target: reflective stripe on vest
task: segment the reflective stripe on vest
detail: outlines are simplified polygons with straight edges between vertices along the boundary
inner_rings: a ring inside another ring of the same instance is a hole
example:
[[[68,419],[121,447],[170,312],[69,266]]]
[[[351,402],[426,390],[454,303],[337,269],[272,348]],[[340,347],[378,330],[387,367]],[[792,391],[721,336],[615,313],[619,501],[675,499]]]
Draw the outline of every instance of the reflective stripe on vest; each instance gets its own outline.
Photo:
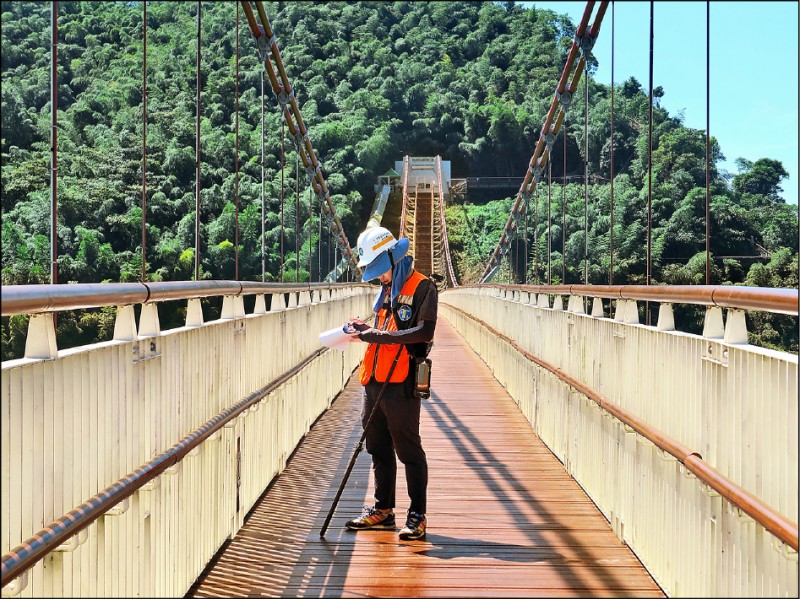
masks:
[[[367,385],[374,373],[376,382],[386,382],[388,373],[399,351],[400,355],[389,382],[394,383],[401,383],[408,377],[410,361],[406,346],[401,344],[382,344],[370,343],[367,348],[360,369],[360,381],[362,385]],[[420,282],[428,278],[414,270],[404,284],[399,295],[413,299],[414,294]],[[377,316],[376,328],[381,330],[394,331],[398,330],[397,324],[389,309],[382,307]]]

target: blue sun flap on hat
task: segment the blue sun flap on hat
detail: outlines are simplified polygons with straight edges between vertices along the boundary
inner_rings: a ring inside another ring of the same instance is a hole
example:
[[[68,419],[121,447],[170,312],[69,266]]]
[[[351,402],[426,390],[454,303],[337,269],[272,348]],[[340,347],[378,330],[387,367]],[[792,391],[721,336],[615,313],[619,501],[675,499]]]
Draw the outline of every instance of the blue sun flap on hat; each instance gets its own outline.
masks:
[[[393,265],[403,258],[408,251],[410,243],[408,238],[401,238],[393,248],[380,254],[369,264],[365,268],[362,277],[362,282],[367,282],[377,278],[391,269]],[[388,253],[391,252],[391,260]]]

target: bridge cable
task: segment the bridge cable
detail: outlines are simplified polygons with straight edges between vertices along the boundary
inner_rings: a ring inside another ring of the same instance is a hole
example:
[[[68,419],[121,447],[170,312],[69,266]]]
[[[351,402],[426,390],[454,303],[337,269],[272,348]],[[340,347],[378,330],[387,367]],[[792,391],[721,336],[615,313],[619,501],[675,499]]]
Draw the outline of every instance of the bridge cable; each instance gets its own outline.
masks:
[[[524,284],[528,284],[528,238],[529,234],[528,213],[528,209],[526,209],[524,217],[524,275],[523,280]],[[536,191],[538,198],[538,185]],[[535,259],[534,261],[534,269],[535,267]]]
[[[235,65],[236,69],[235,80],[235,245],[235,280],[239,281],[239,19],[239,6],[237,2],[236,9],[235,42],[236,48],[236,54]]]
[[[320,211],[318,219],[318,277],[318,281],[322,281],[322,269],[321,265],[322,263],[321,259],[322,249],[322,211],[320,206]]]
[[[299,254],[300,222],[300,217],[299,213],[300,209],[299,168],[299,152],[296,152],[296,162],[295,181],[296,185],[295,206],[295,222],[294,226],[295,246],[295,282],[299,282],[300,255]]]
[[[510,251],[511,232],[517,225],[523,209],[521,201],[524,193],[531,191],[538,182],[547,163],[555,140],[563,123],[567,109],[576,91],[587,57],[599,33],[600,26],[609,1],[602,1],[594,22],[589,28],[588,21],[596,2],[590,0],[586,5],[581,21],[576,31],[571,48],[533,155],[530,160],[527,171],[501,235],[480,278],[481,282],[486,282],[497,272],[501,261]],[[574,77],[566,84],[575,65]],[[556,110],[560,103],[561,108],[555,121]],[[579,50],[582,56],[579,61],[575,63]]]
[[[566,176],[567,170],[567,126],[565,121],[565,128],[563,138],[564,145],[563,152],[563,173],[562,190],[563,194],[562,207],[562,270],[561,283],[562,285],[566,284],[566,254],[565,250],[566,238],[566,211],[567,207],[566,194],[566,186],[567,180]]]
[[[58,243],[57,220],[58,215],[57,194],[57,177],[58,173],[57,132],[58,84],[57,48],[58,44],[58,1],[54,0],[51,11],[51,101],[50,105],[51,117],[51,167],[50,188],[51,210],[51,250],[50,283],[54,286],[58,281],[58,267],[57,263],[58,253]],[[54,314],[54,322],[57,315]]]
[[[540,190],[537,185],[535,203],[535,211],[534,234],[533,238],[534,248],[534,255],[533,259],[534,263],[534,275],[537,285],[540,281],[540,278],[538,264],[539,246],[538,223],[538,216],[540,199],[539,194]]]
[[[648,129],[648,190],[647,213],[647,251],[646,274],[646,285],[651,285],[651,237],[652,209],[652,141],[653,119],[653,70],[654,38],[654,1],[650,0],[650,35],[649,58],[649,106]],[[645,307],[646,315],[646,325],[650,325],[650,320],[649,300]]]
[[[200,129],[201,109],[200,105],[201,83],[201,27],[202,21],[201,2],[197,1],[197,36],[196,69],[196,158],[195,168],[196,172],[195,185],[196,207],[195,214],[195,266],[194,281],[199,280],[200,264],[200,170],[201,159],[200,150],[201,146],[200,141]]]
[[[552,160],[548,164],[548,200],[547,219],[548,219],[547,232],[547,284],[551,286],[552,274],[551,258],[552,254],[552,234],[551,211],[551,196],[552,174]]]
[[[147,112],[147,4],[143,1],[143,62],[142,123],[143,127],[142,146],[142,211],[141,234],[142,261],[141,274],[141,282],[146,282],[146,212],[147,208],[146,191],[147,186],[146,167]]]
[[[313,246],[313,208],[313,199],[312,190],[309,185],[309,240],[308,238],[309,245],[308,255],[309,277],[309,282],[313,281],[312,272],[313,274],[312,264],[312,260],[313,254],[312,250]]]
[[[588,161],[589,145],[588,128],[589,82],[588,59],[585,64],[584,89],[584,278],[583,283],[589,285],[588,274]]]
[[[266,266],[266,233],[265,229],[266,225],[265,204],[265,125],[264,121],[265,111],[265,75],[262,68],[261,77],[261,129],[260,133],[261,141],[261,256],[262,272],[261,281],[265,282]]]
[[[705,233],[706,249],[706,269],[705,284],[710,286],[710,176],[710,0],[706,1],[706,32],[707,36],[706,45],[706,86],[707,90],[706,107],[706,166],[706,196],[705,211],[706,229]]]
[[[521,279],[519,275],[520,266],[523,266],[523,275],[527,258],[520,249],[521,242],[524,241],[524,222],[518,222],[515,232],[516,243],[515,270],[515,281],[520,281]],[[527,209],[524,214],[527,215]],[[525,246],[523,244],[523,251]]]
[[[610,256],[609,279],[609,285],[613,285],[613,266],[614,244],[614,144],[614,128],[615,124],[614,109],[615,103],[614,80],[615,50],[615,5],[614,0],[611,1],[612,10],[611,33],[611,118],[610,131],[611,135],[610,150]]]
[[[511,268],[510,275],[510,281],[512,284],[516,282],[519,268],[519,244],[520,240],[519,227],[514,229],[514,249],[513,256],[509,256],[509,264]]]
[[[288,78],[277,42],[262,2],[258,0],[254,2],[261,24],[257,24],[250,1],[240,0],[253,36],[258,45],[259,53],[273,89],[282,108],[282,114],[297,148],[313,189],[321,203],[330,227],[343,254],[354,269],[360,273],[361,269],[357,265],[357,261],[335,209],[321,166],[314,151],[293,90]],[[273,68],[272,59],[277,65]]]
[[[280,281],[283,282],[284,278],[285,254],[284,246],[285,240],[285,236],[284,229],[285,225],[284,216],[285,192],[284,174],[285,166],[285,125],[283,119],[281,122],[281,183],[280,206],[281,247],[280,252]]]

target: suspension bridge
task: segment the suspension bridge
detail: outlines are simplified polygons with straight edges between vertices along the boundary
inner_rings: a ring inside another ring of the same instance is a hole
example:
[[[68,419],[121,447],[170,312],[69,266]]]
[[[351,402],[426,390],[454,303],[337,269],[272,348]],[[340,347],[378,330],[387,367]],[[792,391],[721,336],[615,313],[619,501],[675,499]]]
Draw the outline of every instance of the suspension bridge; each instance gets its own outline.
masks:
[[[369,220],[409,239],[416,268],[436,281],[440,291],[440,317],[434,344],[432,394],[423,404],[422,435],[430,466],[429,530],[424,541],[398,541],[396,531],[347,532],[342,523],[372,499],[369,455],[360,455],[327,535],[318,534],[360,433],[361,387],[354,372],[363,354],[357,343],[342,351],[321,348],[316,334],[350,318],[370,316],[375,287],[339,280],[345,275],[360,280],[360,271],[336,210],[281,58],[279,44],[262,3],[240,2],[289,132],[342,258],[323,281],[306,283],[206,280],[128,283],[3,286],[2,316],[30,314],[24,357],[2,363],[2,595],[25,597],[106,596],[132,597],[333,596],[435,597],[526,596],[797,596],[798,356],[748,344],[746,311],[798,315],[798,290],[726,286],[545,284],[548,280],[505,284],[492,282],[526,219],[531,195],[544,183],[553,147],[609,3],[588,2],[538,141],[502,234],[477,284],[460,284],[450,253],[444,207],[456,182],[442,157],[403,156],[378,187]],[[59,311],[111,307],[117,311],[112,341],[59,350],[53,318]],[[674,305],[702,306],[706,311],[701,335],[675,330]],[[185,326],[162,330],[158,307],[175,301],[185,309]],[[220,318],[206,321],[201,300],[221,300]],[[399,512],[405,495],[401,465],[398,480]]]

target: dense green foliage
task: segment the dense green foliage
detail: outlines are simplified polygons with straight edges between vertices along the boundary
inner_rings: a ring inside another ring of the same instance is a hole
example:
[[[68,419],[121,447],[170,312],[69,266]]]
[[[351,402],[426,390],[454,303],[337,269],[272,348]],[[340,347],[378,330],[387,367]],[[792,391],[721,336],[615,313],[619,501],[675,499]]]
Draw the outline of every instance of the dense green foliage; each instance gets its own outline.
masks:
[[[265,6],[340,217],[352,244],[369,214],[376,177],[405,154],[450,159],[454,176],[520,176],[525,172],[573,38],[574,23],[552,12],[488,2],[267,2]],[[134,281],[141,278],[143,58],[142,2],[59,2],[58,65],[58,269],[60,282]],[[197,9],[195,2],[150,2],[147,8],[147,136],[146,267],[148,280],[185,280],[194,277]],[[2,2],[2,284],[49,282],[50,245],[50,2]],[[715,256],[711,283],[797,287],[797,207],[783,202],[780,184],[787,174],[780,162],[767,158],[741,164],[734,178],[716,170],[722,149],[711,139],[711,252]],[[200,232],[201,278],[230,279],[235,276],[236,173],[236,2],[203,2],[202,6]],[[665,90],[655,89],[652,171],[652,280],[661,284],[705,282],[705,135],[657,105]],[[281,167],[281,116],[267,81],[264,120],[265,280],[316,280],[334,265],[334,246],[309,209],[309,194],[289,138]],[[617,87],[615,95],[614,175],[614,283],[643,283],[646,275],[648,172],[648,93],[632,78]],[[261,64],[243,14],[240,10],[238,223],[240,279],[261,279],[261,191],[262,187]],[[588,188],[588,281],[607,283],[610,257],[610,87],[590,80],[588,120],[588,170],[595,183]],[[475,281],[497,240],[512,203],[508,200],[448,208],[449,235],[461,278]],[[552,282],[561,282],[562,260],[567,283],[582,281],[584,246],[584,184],[574,183],[566,187],[566,231],[562,232],[562,186],[552,185]],[[543,280],[547,246],[547,188],[543,185],[529,221],[538,269],[529,257],[527,280]],[[584,174],[584,101],[579,93],[568,116],[567,177]],[[796,325],[766,314],[755,342],[797,350]],[[59,333],[77,338],[108,335],[110,314],[64,318]],[[4,319],[3,355],[18,342],[22,319]],[[562,137],[555,145],[552,177],[560,181],[564,174]],[[523,258],[500,274],[511,280],[525,279]]]

